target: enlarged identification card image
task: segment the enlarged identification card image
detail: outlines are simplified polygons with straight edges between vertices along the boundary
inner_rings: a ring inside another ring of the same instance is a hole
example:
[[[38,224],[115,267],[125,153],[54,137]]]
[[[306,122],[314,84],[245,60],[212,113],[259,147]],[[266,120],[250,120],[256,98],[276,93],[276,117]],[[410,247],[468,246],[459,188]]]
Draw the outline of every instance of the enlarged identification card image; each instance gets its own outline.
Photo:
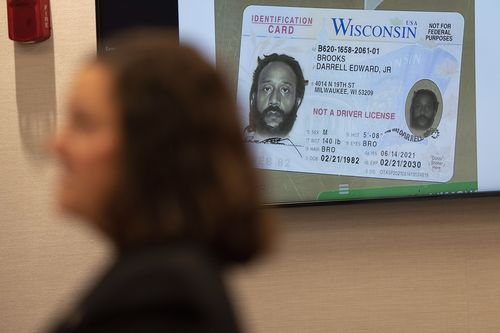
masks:
[[[464,20],[458,12],[376,11],[265,6],[248,6],[243,13],[242,30],[237,92],[242,111],[245,139],[255,155],[258,169],[433,182],[447,182],[453,177],[454,167]]]

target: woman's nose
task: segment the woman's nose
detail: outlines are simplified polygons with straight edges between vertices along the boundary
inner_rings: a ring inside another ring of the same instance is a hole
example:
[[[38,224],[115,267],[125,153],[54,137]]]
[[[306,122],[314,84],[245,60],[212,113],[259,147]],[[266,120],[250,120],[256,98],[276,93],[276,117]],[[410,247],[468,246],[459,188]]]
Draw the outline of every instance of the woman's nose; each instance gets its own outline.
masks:
[[[50,150],[52,154],[60,157],[64,153],[65,149],[65,144],[66,140],[65,139],[66,134],[65,133],[65,129],[61,129],[60,131],[56,132],[50,140],[49,144]]]

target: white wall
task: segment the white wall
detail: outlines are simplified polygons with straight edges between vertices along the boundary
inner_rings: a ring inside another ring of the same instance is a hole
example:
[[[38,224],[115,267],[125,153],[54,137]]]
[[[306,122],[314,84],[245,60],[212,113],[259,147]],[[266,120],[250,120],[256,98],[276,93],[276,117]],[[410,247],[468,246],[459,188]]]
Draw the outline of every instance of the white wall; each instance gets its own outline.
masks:
[[[53,210],[51,187],[55,172],[53,161],[44,158],[43,142],[54,127],[64,107],[64,97],[72,76],[77,69],[81,59],[95,48],[94,1],[86,0],[72,1],[52,0],[54,31],[54,39],[35,45],[15,45],[7,37],[7,18],[5,0],[0,6],[0,320],[0,333],[33,332],[46,325],[48,318],[64,306],[92,275],[95,269],[104,263],[107,257],[106,246],[90,232],[74,221],[60,218]]]
[[[230,279],[241,311],[250,332],[264,333],[323,332],[468,332],[500,332],[500,198],[480,198],[468,200],[443,200],[361,204],[325,207],[284,209],[276,212],[282,220],[280,241],[273,255],[259,265],[235,272]],[[76,221],[58,217],[52,207],[51,190],[55,169],[53,161],[44,159],[38,140],[55,127],[55,119],[60,120],[64,107],[64,98],[68,85],[82,58],[95,48],[94,0],[52,0],[54,40],[37,45],[15,46],[7,38],[5,5],[0,5],[0,300],[0,332],[11,333],[35,332],[46,325],[48,320],[65,308],[108,259],[109,253],[106,244]]]
[[[436,332],[471,333],[500,332],[500,227],[499,198],[482,198],[467,200],[445,200],[360,204],[344,206],[291,209],[280,212],[282,219],[289,221],[283,225],[282,241],[277,252],[262,265],[239,273],[234,281],[253,332],[314,333],[340,332],[373,333],[425,333]]]

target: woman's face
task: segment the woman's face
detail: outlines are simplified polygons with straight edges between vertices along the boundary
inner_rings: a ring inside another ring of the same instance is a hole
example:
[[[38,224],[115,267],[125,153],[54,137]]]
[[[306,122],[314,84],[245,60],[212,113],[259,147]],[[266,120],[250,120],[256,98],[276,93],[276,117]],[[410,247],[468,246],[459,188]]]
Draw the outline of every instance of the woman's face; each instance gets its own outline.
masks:
[[[122,138],[117,104],[113,94],[113,82],[111,73],[103,65],[92,64],[81,71],[70,94],[68,112],[66,121],[55,142],[55,151],[62,164],[62,173],[58,186],[58,204],[62,210],[89,219],[95,223],[100,223],[105,217],[105,208],[118,182],[120,166],[120,149]]]

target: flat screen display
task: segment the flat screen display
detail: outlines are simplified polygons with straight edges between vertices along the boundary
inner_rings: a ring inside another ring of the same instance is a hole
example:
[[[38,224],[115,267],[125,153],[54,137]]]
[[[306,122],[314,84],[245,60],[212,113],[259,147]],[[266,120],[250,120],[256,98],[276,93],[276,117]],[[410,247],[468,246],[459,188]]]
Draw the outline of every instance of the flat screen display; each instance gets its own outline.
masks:
[[[110,44],[105,45],[104,41],[115,33],[129,29],[143,27],[155,27],[178,28],[178,7],[176,1],[168,1],[146,0],[142,1],[128,0],[96,0],[97,37],[98,41],[98,51],[103,52],[113,50],[115,46]]]
[[[139,25],[178,26],[180,41],[197,48],[226,75],[240,108],[242,134],[254,156],[254,162],[263,179],[263,190],[268,203],[289,203],[463,194],[500,190],[500,156],[497,152],[500,142],[500,110],[494,100],[500,68],[496,55],[500,54],[500,44],[491,42],[491,25],[500,19],[500,4],[493,0],[445,0],[441,1],[377,0],[354,1],[290,0],[182,0],[175,4],[151,1],[140,2],[141,10],[130,7],[130,12],[120,15],[122,1],[98,1],[98,39],[118,29]]]

